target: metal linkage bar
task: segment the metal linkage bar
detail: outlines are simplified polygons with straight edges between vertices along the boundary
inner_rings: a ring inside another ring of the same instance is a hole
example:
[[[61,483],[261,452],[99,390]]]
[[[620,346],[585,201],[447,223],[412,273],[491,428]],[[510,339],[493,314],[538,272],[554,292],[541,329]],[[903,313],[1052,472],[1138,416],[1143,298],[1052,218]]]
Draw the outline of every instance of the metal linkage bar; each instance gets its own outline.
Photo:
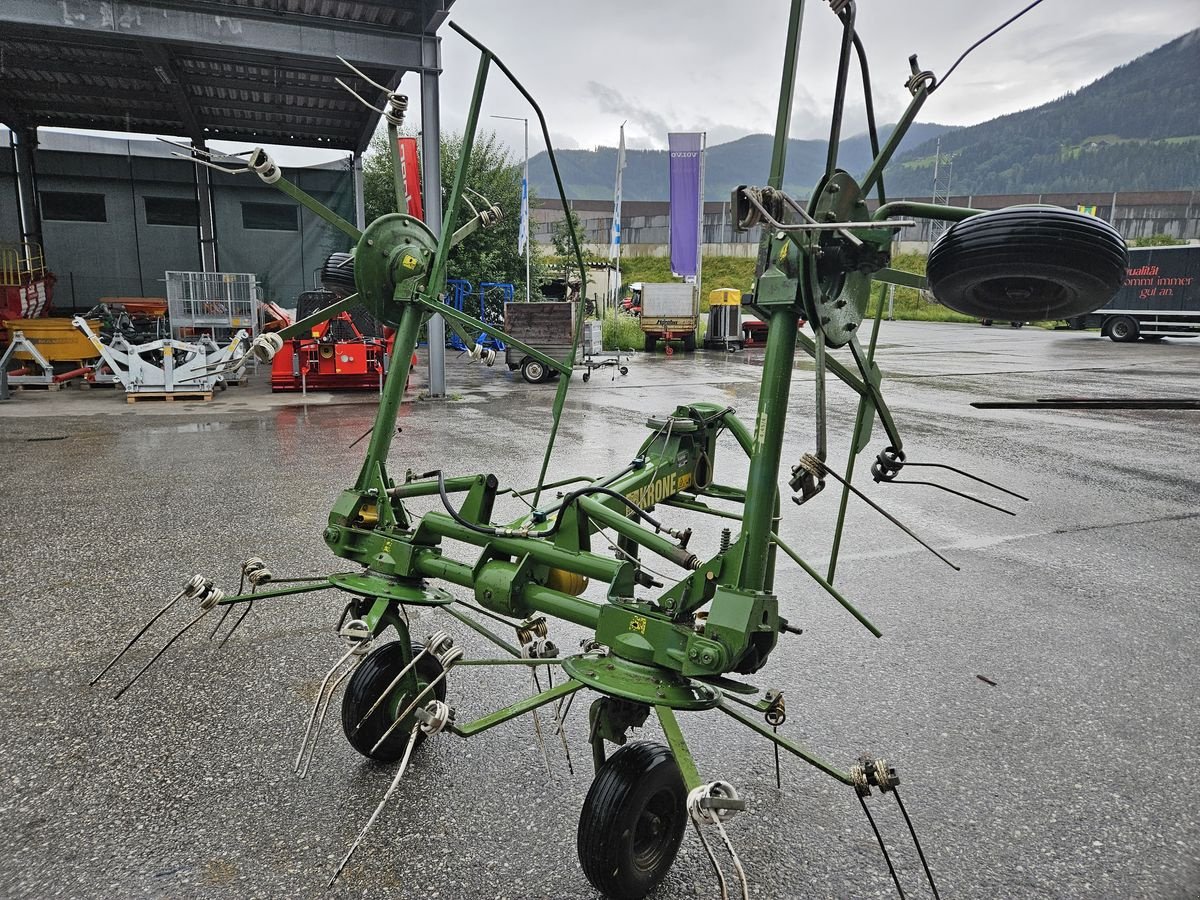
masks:
[[[568,680],[532,697],[524,699],[473,721],[461,725],[451,724],[447,729],[463,738],[467,738],[510,720],[584,688],[583,683]]]
[[[776,733],[767,725],[734,709],[722,701],[717,708],[727,715],[826,774],[847,785],[853,785],[852,775],[841,770],[799,745]]]

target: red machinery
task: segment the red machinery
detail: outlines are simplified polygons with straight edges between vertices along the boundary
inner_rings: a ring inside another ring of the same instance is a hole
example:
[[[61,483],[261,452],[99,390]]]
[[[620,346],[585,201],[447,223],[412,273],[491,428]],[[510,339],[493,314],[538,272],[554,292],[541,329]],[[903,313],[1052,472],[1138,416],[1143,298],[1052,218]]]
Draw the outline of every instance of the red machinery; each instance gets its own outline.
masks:
[[[274,392],[308,390],[378,390],[386,373],[387,360],[392,348],[393,336],[388,328],[381,337],[363,333],[371,330],[371,322],[356,321],[351,312],[345,311],[314,327],[310,336],[291,338],[275,356],[272,364],[271,387]],[[298,297],[297,318],[301,319],[335,302],[336,296],[327,291],[307,291]]]
[[[41,248],[36,243],[19,244],[0,244],[0,320],[23,320],[40,318],[49,314],[51,308],[55,276],[45,268]],[[0,347],[7,343],[7,331],[0,327]]]

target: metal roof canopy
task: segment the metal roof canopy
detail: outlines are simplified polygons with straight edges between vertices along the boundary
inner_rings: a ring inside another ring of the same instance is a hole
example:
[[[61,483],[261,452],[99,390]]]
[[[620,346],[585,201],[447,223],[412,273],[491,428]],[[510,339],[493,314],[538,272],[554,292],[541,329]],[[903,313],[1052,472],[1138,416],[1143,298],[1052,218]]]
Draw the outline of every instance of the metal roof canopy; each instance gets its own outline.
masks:
[[[405,72],[440,71],[440,44],[435,34],[455,0],[149,0],[127,3],[116,0],[3,0],[0,11],[0,120],[14,128],[49,126],[185,136],[198,143],[217,139],[332,148],[362,153],[370,141],[379,117],[333,82],[338,76],[380,108],[384,96],[348,71],[335,57],[344,57],[378,83],[395,87]]]

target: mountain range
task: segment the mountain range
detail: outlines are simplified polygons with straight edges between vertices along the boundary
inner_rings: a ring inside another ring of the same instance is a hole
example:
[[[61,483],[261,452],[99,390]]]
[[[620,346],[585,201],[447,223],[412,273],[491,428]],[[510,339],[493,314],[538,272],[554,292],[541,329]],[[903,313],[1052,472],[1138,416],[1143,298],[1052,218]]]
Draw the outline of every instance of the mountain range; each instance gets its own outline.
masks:
[[[955,195],[983,194],[1195,189],[1200,183],[1200,28],[1111,71],[1095,82],[1048,103],[967,127],[914,123],[884,175],[891,196],[929,196],[939,137],[943,156],[950,158],[949,189]],[[707,200],[725,200],[738,184],[765,184],[773,140],[770,135],[756,134],[707,148],[705,159],[705,194]],[[573,199],[612,199],[617,149],[602,146],[594,150],[563,150],[556,153],[568,196]],[[622,196],[628,200],[665,200],[668,196],[667,151],[627,149]],[[804,198],[824,171],[827,141],[790,139],[784,190]],[[871,159],[868,136],[861,134],[841,140],[838,165],[859,176]],[[530,159],[531,190],[543,198],[556,195],[547,155],[543,152]],[[892,129],[881,127],[881,143]]]

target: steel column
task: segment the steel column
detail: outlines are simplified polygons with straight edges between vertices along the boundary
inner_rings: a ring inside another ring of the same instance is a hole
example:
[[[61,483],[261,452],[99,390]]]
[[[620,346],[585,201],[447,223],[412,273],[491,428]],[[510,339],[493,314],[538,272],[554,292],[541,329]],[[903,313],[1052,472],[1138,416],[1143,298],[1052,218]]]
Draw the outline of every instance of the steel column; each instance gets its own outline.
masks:
[[[22,241],[28,244],[35,244],[42,248],[42,226],[37,196],[36,149],[38,143],[36,126],[15,128],[9,133],[14,143],[18,197],[19,226]]]
[[[215,221],[212,192],[211,170],[207,166],[195,165],[195,183],[199,214],[199,237],[201,268],[204,273],[218,272],[217,241],[215,231]],[[205,143],[192,143],[193,155],[200,159],[198,151],[206,150]]]
[[[422,190],[426,223],[435,234],[440,234],[442,227],[442,206],[440,144],[439,69],[423,68],[420,75],[421,107]],[[440,315],[434,315],[428,320],[429,380],[427,395],[432,398],[444,398],[446,394],[445,371],[445,322]],[[440,39],[428,35],[425,40],[440,44]]]
[[[366,217],[362,157],[362,153],[356,152],[352,156],[352,174],[355,210],[355,224],[360,231],[366,228]]]

